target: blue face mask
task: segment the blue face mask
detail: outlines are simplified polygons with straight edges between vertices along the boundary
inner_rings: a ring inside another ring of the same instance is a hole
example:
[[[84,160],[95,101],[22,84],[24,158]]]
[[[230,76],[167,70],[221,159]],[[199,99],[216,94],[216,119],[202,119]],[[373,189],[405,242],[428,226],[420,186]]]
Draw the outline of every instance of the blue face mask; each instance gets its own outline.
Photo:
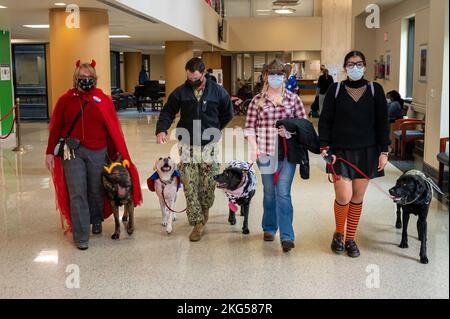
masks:
[[[269,75],[268,78],[268,82],[270,87],[274,89],[278,89],[279,88],[283,85],[284,81],[284,75]]]
[[[366,69],[363,67],[364,68],[359,68],[355,66],[353,68],[349,68],[349,67],[346,68],[348,77],[352,80],[355,81],[361,80],[363,77]]]

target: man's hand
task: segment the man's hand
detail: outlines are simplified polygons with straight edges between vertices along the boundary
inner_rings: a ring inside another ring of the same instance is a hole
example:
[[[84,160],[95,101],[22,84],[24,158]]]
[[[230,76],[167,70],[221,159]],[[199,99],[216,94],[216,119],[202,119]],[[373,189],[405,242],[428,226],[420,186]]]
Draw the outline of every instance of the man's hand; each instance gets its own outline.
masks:
[[[157,144],[165,144],[167,141],[167,134],[164,132],[160,132],[157,136]]]
[[[52,172],[54,168],[54,155],[50,154],[47,154],[46,157],[45,164],[47,168],[50,172]]]

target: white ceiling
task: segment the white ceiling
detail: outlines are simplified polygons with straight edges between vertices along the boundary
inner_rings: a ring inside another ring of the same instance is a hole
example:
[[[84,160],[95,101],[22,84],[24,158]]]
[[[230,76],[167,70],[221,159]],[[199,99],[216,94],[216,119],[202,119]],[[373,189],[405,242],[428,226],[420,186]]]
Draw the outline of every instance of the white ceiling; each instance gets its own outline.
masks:
[[[111,48],[121,50],[136,50],[143,51],[147,53],[164,53],[163,47],[165,41],[194,41],[194,50],[212,50],[209,45],[182,31],[163,23],[153,23],[144,18],[141,18],[129,13],[107,5],[103,1],[89,0],[70,0],[65,3],[73,3],[82,7],[103,8],[108,10],[111,35],[118,34],[122,35],[125,34],[132,37],[128,39],[111,39]],[[0,0],[0,5],[6,6],[8,9],[0,9],[0,28],[6,29],[11,31],[11,36],[13,40],[23,39],[29,41],[48,42],[49,34],[48,29],[31,29],[23,27],[24,24],[48,24],[49,9],[58,7],[53,4],[62,1],[50,0]]]
[[[225,15],[229,17],[247,17],[251,16],[255,17],[280,16],[272,11],[273,8],[279,8],[273,6],[273,0],[225,0]],[[313,16],[314,12],[314,0],[300,0],[296,6],[287,6],[296,10],[296,12],[286,16]]]

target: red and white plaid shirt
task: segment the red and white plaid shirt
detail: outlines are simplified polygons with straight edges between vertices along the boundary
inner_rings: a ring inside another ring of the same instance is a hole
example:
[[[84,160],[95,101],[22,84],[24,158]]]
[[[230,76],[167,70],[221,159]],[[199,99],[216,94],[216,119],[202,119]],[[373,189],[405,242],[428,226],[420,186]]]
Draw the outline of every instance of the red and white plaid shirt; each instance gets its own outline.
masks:
[[[287,90],[286,89],[282,104],[283,105],[275,106],[267,97],[267,93],[261,93],[255,96],[249,106],[247,114],[244,135],[245,137],[252,136],[256,136],[256,140],[260,154],[275,155],[276,145],[278,140],[277,136],[278,134],[276,126],[276,122],[280,120],[296,118],[306,118],[306,113],[302,101],[298,95]]]

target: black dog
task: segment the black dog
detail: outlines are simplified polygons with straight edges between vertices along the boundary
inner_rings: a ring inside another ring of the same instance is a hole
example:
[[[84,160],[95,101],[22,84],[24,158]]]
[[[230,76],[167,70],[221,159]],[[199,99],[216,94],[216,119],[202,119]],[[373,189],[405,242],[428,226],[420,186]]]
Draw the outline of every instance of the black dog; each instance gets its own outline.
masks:
[[[250,203],[255,193],[256,185],[256,174],[249,164],[241,161],[231,161],[225,169],[222,174],[214,176],[214,180],[218,183],[217,187],[224,190],[225,193],[229,199],[229,208],[230,206],[228,222],[232,225],[236,225],[236,219],[235,214],[237,210],[236,204],[240,206],[241,216],[244,216],[243,228],[243,234],[249,234],[248,221]]]
[[[427,243],[427,218],[430,204],[432,197],[432,187],[430,184],[429,180],[422,172],[413,170],[402,175],[396,182],[396,186],[390,189],[389,192],[393,197],[394,202],[397,203],[397,215],[396,228],[402,228],[402,218],[403,220],[403,225],[402,238],[399,247],[402,248],[408,248],[408,236],[407,231],[410,214],[418,215],[417,227],[418,237],[421,242],[420,255],[420,262],[424,264],[428,264],[426,241]]]

